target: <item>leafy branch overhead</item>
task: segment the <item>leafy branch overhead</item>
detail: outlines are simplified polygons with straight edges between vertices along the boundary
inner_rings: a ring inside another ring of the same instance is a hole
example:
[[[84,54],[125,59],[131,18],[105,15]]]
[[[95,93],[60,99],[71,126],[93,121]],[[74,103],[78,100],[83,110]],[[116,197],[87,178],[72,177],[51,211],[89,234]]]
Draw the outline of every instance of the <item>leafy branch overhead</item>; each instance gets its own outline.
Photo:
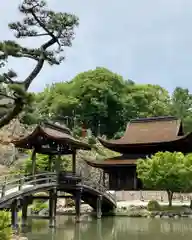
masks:
[[[2,106],[8,111],[1,111],[0,127],[1,127],[7,124],[22,111],[24,105],[29,104],[32,98],[30,94],[27,91],[32,82],[42,70],[45,62],[49,63],[51,65],[59,65],[64,59],[64,47],[70,47],[74,38],[74,28],[78,26],[79,20],[74,14],[50,11],[47,7],[46,1],[36,0],[23,0],[22,4],[19,6],[19,10],[23,17],[21,21],[10,23],[9,28],[14,32],[16,39],[27,38],[41,38],[42,40],[47,39],[37,48],[28,48],[21,45],[17,42],[8,40],[9,41],[0,42],[0,68],[7,66],[10,57],[17,58],[26,58],[34,60],[36,64],[34,68],[25,79],[19,79],[17,73],[12,69],[0,75],[0,110]]]

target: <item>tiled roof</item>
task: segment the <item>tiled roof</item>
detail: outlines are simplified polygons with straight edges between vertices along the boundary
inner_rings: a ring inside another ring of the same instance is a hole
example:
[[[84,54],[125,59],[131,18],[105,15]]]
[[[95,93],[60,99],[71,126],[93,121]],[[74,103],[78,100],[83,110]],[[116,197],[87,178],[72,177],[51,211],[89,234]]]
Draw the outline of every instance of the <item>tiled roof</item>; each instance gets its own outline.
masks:
[[[137,119],[136,119],[129,122],[126,130],[124,136],[119,139],[115,140],[111,140],[107,142],[117,144],[135,144],[150,143],[154,143],[171,141],[179,139],[184,135],[181,120],[178,119],[174,117],[159,117],[155,118]]]
[[[91,149],[89,145],[88,144],[78,140],[74,138],[71,134],[69,129],[60,127],[61,126],[45,123],[47,124],[38,125],[32,133],[30,134],[29,135],[17,140],[14,140],[12,143],[17,147],[23,148],[27,148],[27,145],[34,145],[35,142],[38,141],[38,137],[45,137],[50,140],[56,143],[59,143],[63,145],[69,145],[77,149],[82,149],[89,150]]]

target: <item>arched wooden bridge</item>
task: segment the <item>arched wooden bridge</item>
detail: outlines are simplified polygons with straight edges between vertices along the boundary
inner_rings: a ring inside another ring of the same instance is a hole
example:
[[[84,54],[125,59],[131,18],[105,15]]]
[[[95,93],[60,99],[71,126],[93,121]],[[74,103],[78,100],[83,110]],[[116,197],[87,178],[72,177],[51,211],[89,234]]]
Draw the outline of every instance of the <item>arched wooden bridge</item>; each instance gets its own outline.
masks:
[[[101,213],[105,213],[110,211],[116,208],[116,201],[114,196],[103,186],[86,178],[81,177],[73,174],[74,173],[68,173],[62,172],[58,174],[54,172],[47,172],[43,173],[34,175],[8,175],[0,178],[0,209],[11,208],[12,210],[12,219],[15,216],[16,206],[21,205],[21,206],[25,205],[22,201],[34,195],[35,193],[45,191],[49,191],[50,193],[49,200],[50,198],[50,206],[48,206],[54,210],[50,210],[50,217],[55,217],[57,196],[57,192],[60,191],[66,192],[72,194],[75,200],[76,210],[76,215],[80,217],[80,204],[81,200],[90,205],[96,211],[98,216],[101,216]],[[26,212],[24,215],[26,219]]]

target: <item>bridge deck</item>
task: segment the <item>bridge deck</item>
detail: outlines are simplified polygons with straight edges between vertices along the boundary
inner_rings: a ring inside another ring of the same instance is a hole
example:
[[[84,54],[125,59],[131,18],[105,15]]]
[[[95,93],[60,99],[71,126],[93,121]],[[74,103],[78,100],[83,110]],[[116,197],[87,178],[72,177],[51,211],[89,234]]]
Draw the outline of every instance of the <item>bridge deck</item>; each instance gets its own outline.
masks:
[[[27,196],[30,196],[37,192],[50,190],[54,188],[58,191],[64,191],[69,193],[76,197],[76,192],[81,189],[81,196],[82,200],[88,204],[96,210],[97,204],[96,200],[98,196],[102,196],[102,203],[101,207],[103,212],[110,211],[116,207],[116,201],[114,196],[109,192],[103,186],[93,182],[89,179],[86,179],[76,175],[63,173],[59,175],[55,173],[50,172],[46,173],[38,174],[33,176],[29,175],[30,176],[18,175],[9,175],[0,179],[1,190],[0,193],[0,208],[6,208],[11,205],[12,202],[16,199],[21,199]]]

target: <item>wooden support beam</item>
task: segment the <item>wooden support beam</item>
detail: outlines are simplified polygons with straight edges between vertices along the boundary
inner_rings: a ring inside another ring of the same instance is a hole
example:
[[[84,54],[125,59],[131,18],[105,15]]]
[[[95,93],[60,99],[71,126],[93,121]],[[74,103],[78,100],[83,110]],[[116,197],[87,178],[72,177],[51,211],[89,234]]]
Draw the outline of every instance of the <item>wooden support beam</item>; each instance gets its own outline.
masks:
[[[72,153],[72,171],[75,176],[76,173],[76,149],[74,149]]]
[[[48,167],[48,171],[51,172],[52,170],[52,162],[53,156],[51,155],[49,155],[49,160]]]
[[[103,185],[105,188],[105,171],[103,169]]]
[[[137,190],[137,182],[136,169],[134,173],[133,186],[134,190]]]
[[[36,149],[34,148],[32,152],[31,161],[32,159],[32,175],[34,176],[36,173]]]
[[[102,208],[101,210],[102,206],[102,195],[98,195],[100,196],[97,196],[97,200],[96,215],[97,219],[100,219],[102,215]]]
[[[61,156],[59,152],[57,159],[55,159],[55,171],[58,175],[60,171],[61,161]]]
[[[27,220],[28,206],[28,198],[27,197],[23,199],[22,206],[22,226],[27,226]]]
[[[18,201],[16,200],[14,200],[11,205],[11,225],[13,229],[17,229],[18,227]]]
[[[80,214],[81,200],[82,189],[80,188],[81,189],[77,189],[75,195],[75,204],[76,218],[76,222],[79,223],[80,221]]]
[[[56,223],[56,213],[57,197],[57,192],[56,188],[52,189],[51,189],[49,193],[50,193],[49,204],[49,222],[50,220],[49,226],[51,227],[55,227]]]

